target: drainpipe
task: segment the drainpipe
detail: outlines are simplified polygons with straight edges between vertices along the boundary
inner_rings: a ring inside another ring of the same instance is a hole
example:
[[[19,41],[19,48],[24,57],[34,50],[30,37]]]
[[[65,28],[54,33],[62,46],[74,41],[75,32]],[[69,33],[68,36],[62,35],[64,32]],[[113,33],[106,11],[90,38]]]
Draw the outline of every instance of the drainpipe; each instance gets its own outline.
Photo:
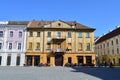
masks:
[[[76,52],[76,27],[75,29],[75,54]]]
[[[43,60],[44,52],[44,37],[45,39],[44,35],[45,35],[44,31],[44,27],[42,28],[43,34],[43,45],[42,50],[43,54],[42,58],[42,62],[43,64]]]

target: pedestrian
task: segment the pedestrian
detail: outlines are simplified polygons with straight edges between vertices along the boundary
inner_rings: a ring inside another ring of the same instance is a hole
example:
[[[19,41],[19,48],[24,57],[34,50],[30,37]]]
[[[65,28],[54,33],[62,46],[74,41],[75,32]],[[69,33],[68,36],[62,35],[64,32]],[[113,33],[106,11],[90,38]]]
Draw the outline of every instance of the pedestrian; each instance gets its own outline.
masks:
[[[111,69],[113,65],[111,61],[110,63],[110,67]]]

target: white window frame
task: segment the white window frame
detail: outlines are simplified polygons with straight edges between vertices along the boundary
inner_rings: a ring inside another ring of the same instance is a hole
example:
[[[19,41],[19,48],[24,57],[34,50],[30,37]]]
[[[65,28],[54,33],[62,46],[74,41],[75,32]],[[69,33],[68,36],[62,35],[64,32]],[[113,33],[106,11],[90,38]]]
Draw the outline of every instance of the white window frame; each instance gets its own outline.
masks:
[[[22,50],[22,43],[21,42],[18,42],[17,45],[17,50]],[[21,44],[21,49],[19,49],[19,43]]]
[[[14,33],[14,32],[12,31],[10,31],[9,35],[11,36],[9,37],[13,37]],[[11,32],[12,32],[13,32],[12,34]]]
[[[4,35],[4,33],[5,32],[1,31],[0,32],[3,32],[2,34],[0,33],[0,37],[3,37]]]
[[[13,48],[13,44],[14,43],[10,42],[8,44],[8,50],[10,50],[14,49]],[[12,43],[12,48],[10,49],[9,48],[10,43]]]
[[[4,49],[3,48],[3,43],[1,42],[0,41],[1,45],[1,49],[0,50]]]
[[[22,30],[21,32],[20,30],[18,35],[20,39],[21,38],[23,34]]]

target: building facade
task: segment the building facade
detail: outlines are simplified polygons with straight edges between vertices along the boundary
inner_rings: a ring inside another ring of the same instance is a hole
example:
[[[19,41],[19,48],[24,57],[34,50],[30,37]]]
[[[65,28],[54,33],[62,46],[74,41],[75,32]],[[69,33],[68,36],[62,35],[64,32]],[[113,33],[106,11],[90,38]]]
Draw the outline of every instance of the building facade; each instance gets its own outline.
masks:
[[[15,23],[13,24],[12,22],[12,24],[8,22],[8,24],[0,25],[0,65],[3,66],[22,66],[25,64],[25,60],[26,44],[26,25],[20,25]]]
[[[109,65],[111,63],[116,66],[120,66],[120,27],[118,27],[114,30],[112,31],[108,31],[110,32],[106,34],[101,37],[97,40],[96,39],[95,46],[95,52],[97,55],[99,64],[100,63],[107,63]]]
[[[36,21],[34,20],[30,22],[29,23],[27,27],[27,45],[26,60],[26,64],[29,65],[33,66],[37,66],[41,63],[44,64],[48,63],[52,66],[63,66],[67,63],[79,64],[94,64],[96,63],[95,59],[94,46],[94,28],[90,28],[81,24],[78,23],[74,21],[69,22],[65,22],[60,20],[56,21]]]

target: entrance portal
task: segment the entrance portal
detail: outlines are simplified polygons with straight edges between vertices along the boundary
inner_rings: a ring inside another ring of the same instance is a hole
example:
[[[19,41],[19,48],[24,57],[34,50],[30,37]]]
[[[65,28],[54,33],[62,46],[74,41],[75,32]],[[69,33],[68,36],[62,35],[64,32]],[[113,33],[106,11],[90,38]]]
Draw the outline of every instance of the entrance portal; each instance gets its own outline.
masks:
[[[38,66],[40,62],[40,56],[34,56],[34,66]]]
[[[55,57],[55,65],[58,66],[62,66],[63,64],[63,55],[59,54],[56,54]]]
[[[27,64],[28,66],[32,66],[32,56],[27,56]]]
[[[86,56],[86,64],[89,64],[87,65],[92,64],[92,56]]]
[[[78,56],[78,64],[83,64],[83,56]]]

